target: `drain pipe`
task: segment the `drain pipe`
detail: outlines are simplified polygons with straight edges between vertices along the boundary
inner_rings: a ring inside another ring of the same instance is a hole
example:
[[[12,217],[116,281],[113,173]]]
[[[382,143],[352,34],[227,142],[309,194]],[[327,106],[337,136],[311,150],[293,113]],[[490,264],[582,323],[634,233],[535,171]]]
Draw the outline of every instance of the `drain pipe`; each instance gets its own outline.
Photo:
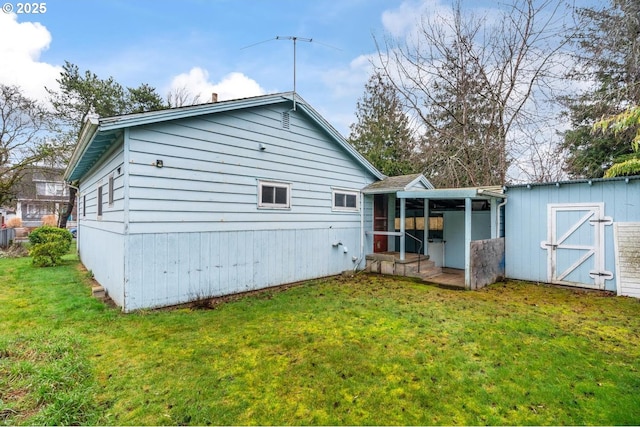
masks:
[[[497,232],[498,238],[500,235],[501,221],[501,217],[500,212],[502,207],[504,207],[507,203],[508,199],[506,197],[503,202],[497,206],[497,214],[496,212],[497,220]]]

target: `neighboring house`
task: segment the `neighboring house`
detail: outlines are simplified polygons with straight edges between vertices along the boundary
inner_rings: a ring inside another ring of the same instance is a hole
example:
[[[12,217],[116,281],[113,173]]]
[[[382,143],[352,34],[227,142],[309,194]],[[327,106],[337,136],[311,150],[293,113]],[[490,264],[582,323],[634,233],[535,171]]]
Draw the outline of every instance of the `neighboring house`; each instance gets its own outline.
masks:
[[[27,169],[22,178],[15,188],[15,207],[7,208],[5,214],[5,221],[14,217],[21,218],[23,227],[33,228],[41,226],[43,217],[52,215],[57,216],[68,200],[68,189],[63,179],[64,169],[41,166],[34,166]]]
[[[363,267],[366,248],[365,229],[371,229],[372,198],[361,198],[361,189],[384,177],[308,104],[293,92],[101,119],[89,119],[82,128],[81,138],[64,176],[66,181],[78,183],[78,250],[82,261],[115,302],[125,311],[179,304],[199,299],[236,293],[331,275]]]
[[[591,179],[507,186],[505,191],[507,196],[505,233],[506,245],[506,275],[510,278],[587,288],[614,291],[619,295],[640,296],[640,176],[606,179]]]

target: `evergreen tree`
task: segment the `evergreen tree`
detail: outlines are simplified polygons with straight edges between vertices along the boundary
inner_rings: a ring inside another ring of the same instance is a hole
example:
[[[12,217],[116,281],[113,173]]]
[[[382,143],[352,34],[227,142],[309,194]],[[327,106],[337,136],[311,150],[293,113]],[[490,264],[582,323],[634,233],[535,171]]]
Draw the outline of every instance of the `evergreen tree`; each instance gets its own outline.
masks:
[[[607,8],[582,8],[577,10],[576,30],[572,42],[576,48],[576,67],[568,77],[582,81],[591,82],[590,89],[574,97],[568,97],[563,100],[573,127],[564,134],[564,140],[560,148],[566,152],[565,168],[569,175],[576,178],[595,177],[602,177],[607,169],[621,157],[631,154],[632,150],[628,142],[632,136],[625,132],[617,133],[594,134],[591,130],[593,125],[603,117],[619,114],[630,105],[640,105],[640,3],[636,0],[612,0]]]
[[[153,87],[143,84],[136,88],[125,88],[110,77],[106,79],[102,79],[87,69],[83,74],[77,66],[69,62],[65,62],[61,76],[57,81],[60,87],[59,91],[47,89],[54,111],[54,115],[58,125],[56,131],[57,138],[52,144],[53,152],[57,153],[53,163],[66,164],[71,156],[79,138],[81,129],[87,118],[91,115],[106,117],[132,113],[159,110],[168,107]],[[66,208],[60,216],[58,227],[65,228],[69,216],[73,209],[75,202],[76,189],[72,185],[69,192],[69,199]]]
[[[378,169],[387,176],[394,176],[414,173],[416,168],[412,161],[412,151],[414,144],[408,119],[403,110],[402,105],[394,87],[378,73],[374,73],[369,79],[365,86],[365,92],[363,96],[357,103],[356,112],[357,122],[350,126],[350,135],[348,141]]]

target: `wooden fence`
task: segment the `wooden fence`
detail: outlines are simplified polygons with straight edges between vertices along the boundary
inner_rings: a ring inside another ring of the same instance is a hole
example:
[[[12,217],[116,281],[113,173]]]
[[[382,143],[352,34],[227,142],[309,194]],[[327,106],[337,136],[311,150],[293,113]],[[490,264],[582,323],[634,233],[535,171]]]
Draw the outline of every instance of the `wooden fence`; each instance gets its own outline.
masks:
[[[5,248],[9,246],[9,244],[15,240],[15,229],[11,228],[6,228],[8,229],[0,229],[0,248]]]

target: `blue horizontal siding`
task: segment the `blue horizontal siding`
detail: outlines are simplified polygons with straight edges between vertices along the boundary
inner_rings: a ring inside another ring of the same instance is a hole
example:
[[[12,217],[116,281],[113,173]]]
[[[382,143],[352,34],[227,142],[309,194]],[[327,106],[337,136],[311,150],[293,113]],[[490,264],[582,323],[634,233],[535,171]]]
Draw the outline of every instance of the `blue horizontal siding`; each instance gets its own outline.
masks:
[[[129,219],[131,232],[161,232],[176,226],[185,231],[213,231],[309,228],[313,223],[329,227],[333,224],[359,225],[359,213],[332,212],[332,189],[338,187],[357,191],[376,179],[354,160],[344,149],[330,139],[317,127],[294,112],[290,112],[290,129],[282,129],[281,114],[287,110],[282,106],[209,116],[131,129],[129,133]],[[258,180],[268,180],[291,183],[291,208],[286,210],[258,209]],[[154,166],[158,158],[163,161],[162,169]],[[266,150],[260,150],[260,144],[264,144]]]

